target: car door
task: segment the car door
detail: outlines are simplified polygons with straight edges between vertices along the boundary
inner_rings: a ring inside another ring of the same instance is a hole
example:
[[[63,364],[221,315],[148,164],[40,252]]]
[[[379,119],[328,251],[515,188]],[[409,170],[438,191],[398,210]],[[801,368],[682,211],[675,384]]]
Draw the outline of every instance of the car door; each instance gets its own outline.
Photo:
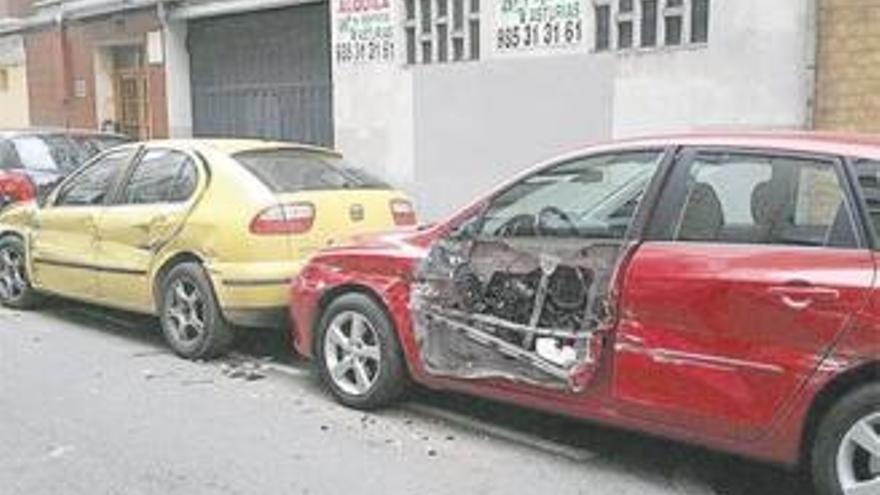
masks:
[[[195,158],[185,151],[161,147],[147,147],[135,161],[120,187],[118,196],[100,212],[97,225],[98,238],[97,247],[101,268],[98,278],[98,295],[106,304],[142,311],[151,311],[153,307],[152,287],[149,273],[156,256],[179,231],[194,203],[201,175]]]
[[[625,275],[615,347],[613,394],[627,414],[685,428],[697,433],[742,439],[754,438],[764,433],[820,362],[851,319],[864,305],[874,278],[874,264],[856,215],[843,164],[833,157],[801,155],[770,151],[709,149],[691,149],[680,158],[662,195],[649,230],[649,239],[635,252]]]
[[[41,289],[79,299],[93,300],[96,295],[97,280],[96,235],[98,214],[114,190],[135,151],[132,146],[109,152],[77,172],[64,182],[48,200],[46,205],[38,210],[35,216],[36,222],[31,238],[32,277],[35,285]]]
[[[613,272],[628,244],[627,234],[638,205],[665,156],[663,150],[632,150],[583,156],[549,166],[518,181],[492,197],[484,211],[435,244],[417,273],[412,299],[416,337],[419,342],[422,362],[429,374],[467,380],[505,380],[568,393],[585,389],[598,366],[606,315],[605,305]]]

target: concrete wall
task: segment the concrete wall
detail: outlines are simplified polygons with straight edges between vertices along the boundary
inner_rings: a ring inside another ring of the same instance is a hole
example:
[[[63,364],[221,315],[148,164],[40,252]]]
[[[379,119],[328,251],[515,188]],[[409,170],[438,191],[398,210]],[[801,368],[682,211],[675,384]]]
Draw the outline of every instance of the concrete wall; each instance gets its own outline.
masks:
[[[819,36],[816,121],[816,128],[824,130],[870,132],[880,132],[880,2],[864,0],[821,0],[819,12]]]

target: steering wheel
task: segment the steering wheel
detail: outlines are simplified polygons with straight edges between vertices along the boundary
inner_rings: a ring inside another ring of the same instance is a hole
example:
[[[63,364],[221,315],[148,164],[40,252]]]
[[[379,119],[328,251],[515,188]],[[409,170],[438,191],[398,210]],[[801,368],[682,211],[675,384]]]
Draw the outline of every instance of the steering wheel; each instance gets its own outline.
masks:
[[[512,217],[495,230],[494,235],[500,237],[517,237],[521,236],[530,237],[536,235],[536,217],[530,214],[522,214]]]
[[[558,207],[552,206],[546,206],[536,216],[536,229],[539,235],[544,236],[578,237],[579,233],[577,226],[569,215]],[[562,224],[560,227],[551,227],[547,224],[552,222],[554,217]]]

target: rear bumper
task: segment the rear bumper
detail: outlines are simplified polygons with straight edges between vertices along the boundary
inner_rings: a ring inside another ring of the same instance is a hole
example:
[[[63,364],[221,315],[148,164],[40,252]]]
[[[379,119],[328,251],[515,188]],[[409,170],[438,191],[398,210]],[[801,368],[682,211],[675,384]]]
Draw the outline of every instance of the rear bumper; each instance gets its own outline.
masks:
[[[289,312],[287,307],[281,306],[272,308],[225,308],[223,311],[224,316],[228,322],[240,327],[257,328],[287,328],[289,325]]]
[[[227,320],[237,325],[252,327],[273,327],[286,324],[290,282],[297,275],[303,264],[299,262],[274,262],[270,263],[220,263],[211,265],[208,269],[220,305]]]

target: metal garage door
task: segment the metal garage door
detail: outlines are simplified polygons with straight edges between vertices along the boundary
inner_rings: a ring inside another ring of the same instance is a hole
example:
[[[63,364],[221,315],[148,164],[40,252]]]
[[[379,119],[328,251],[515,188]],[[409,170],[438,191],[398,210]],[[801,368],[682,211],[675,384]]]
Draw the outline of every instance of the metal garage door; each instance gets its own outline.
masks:
[[[189,28],[194,134],[201,136],[227,136],[281,139],[331,146],[333,141],[331,70],[328,8],[326,2],[275,10],[191,21]]]

